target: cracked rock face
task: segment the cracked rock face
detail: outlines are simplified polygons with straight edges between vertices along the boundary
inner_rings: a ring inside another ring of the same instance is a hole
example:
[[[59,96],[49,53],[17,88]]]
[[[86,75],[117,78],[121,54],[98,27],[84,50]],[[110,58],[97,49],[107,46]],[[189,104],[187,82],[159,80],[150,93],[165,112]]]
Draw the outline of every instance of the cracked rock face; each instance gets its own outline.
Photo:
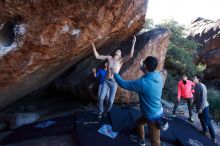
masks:
[[[192,39],[198,42],[203,45],[201,47],[197,49],[197,55],[198,53],[197,62],[200,63],[208,65],[205,71],[205,77],[208,79],[220,79],[220,20],[214,21],[209,20],[201,18],[198,18],[186,29],[187,33],[187,38]]]
[[[5,23],[9,21],[14,17],[18,15],[22,18],[20,22],[15,25],[14,29],[18,28],[20,33],[16,35],[13,44],[7,48],[1,47],[0,54],[0,109],[29,93],[42,87],[47,85],[61,74],[72,66],[82,61],[91,55],[92,55],[92,49],[89,43],[91,40],[96,44],[98,49],[124,40],[138,32],[144,23],[148,0],[120,0],[116,1],[112,0],[107,0],[103,1],[97,0],[79,0],[81,1],[73,0],[27,0],[23,1],[15,0],[7,0],[3,1],[0,1],[0,37],[3,33],[2,29]]]

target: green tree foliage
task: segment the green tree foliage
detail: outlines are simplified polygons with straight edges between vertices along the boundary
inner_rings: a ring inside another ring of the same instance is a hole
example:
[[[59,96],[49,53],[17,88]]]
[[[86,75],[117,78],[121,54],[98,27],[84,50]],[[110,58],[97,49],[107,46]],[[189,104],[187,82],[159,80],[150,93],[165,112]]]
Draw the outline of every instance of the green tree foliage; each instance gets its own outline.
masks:
[[[184,26],[181,25],[176,22],[177,21],[171,20],[165,20],[164,22],[157,26],[159,27],[163,27],[171,29],[172,35],[170,39],[170,43],[169,45],[165,63],[165,66],[169,67],[174,70],[176,70],[176,72],[174,72],[174,76],[176,73],[176,75],[187,74],[188,76],[192,76],[192,75],[197,73],[197,68],[194,62],[195,51],[199,44],[191,40],[186,39],[185,37],[184,30],[185,30]]]
[[[153,29],[154,28],[154,24],[153,19],[145,19],[144,28],[148,30]]]
[[[216,121],[220,121],[220,113],[219,115],[220,111],[220,91],[214,88],[208,88],[208,92],[207,90],[208,96],[208,101],[210,105],[209,108],[210,106],[210,111],[212,116],[213,116]]]

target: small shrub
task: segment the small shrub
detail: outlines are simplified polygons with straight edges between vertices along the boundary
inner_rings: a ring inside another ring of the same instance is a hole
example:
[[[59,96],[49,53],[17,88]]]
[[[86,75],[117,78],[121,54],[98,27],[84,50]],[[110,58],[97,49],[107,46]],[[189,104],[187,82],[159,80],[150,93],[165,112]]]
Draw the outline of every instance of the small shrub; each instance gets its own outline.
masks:
[[[148,30],[150,30],[154,28],[154,24],[153,19],[147,19],[149,18],[145,19],[144,28]]]
[[[213,115],[213,116],[216,121],[220,121],[220,91],[214,88],[208,88],[207,91],[207,93],[209,105],[211,115]]]
[[[196,66],[197,70],[197,73],[202,74],[206,68],[206,65],[204,65],[200,63]]]
[[[180,77],[179,76],[175,76],[175,77],[170,74],[168,74],[167,77],[164,88],[163,93],[163,98],[164,98],[169,101],[175,102],[176,101],[177,93],[177,89],[178,81]]]

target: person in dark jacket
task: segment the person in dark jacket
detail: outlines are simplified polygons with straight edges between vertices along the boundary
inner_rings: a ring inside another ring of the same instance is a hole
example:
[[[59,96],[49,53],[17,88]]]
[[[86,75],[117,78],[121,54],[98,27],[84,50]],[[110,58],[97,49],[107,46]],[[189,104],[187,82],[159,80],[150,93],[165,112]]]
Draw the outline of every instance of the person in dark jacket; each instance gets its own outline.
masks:
[[[193,78],[193,82],[195,83],[195,94],[194,92],[195,99],[194,104],[196,104],[197,112],[198,112],[198,116],[200,120],[202,126],[203,132],[203,134],[207,134],[209,129],[210,136],[211,135],[212,142],[216,142],[216,138],[214,129],[212,125],[211,120],[209,116],[209,104],[207,100],[207,91],[206,86],[202,83],[200,81],[201,77],[199,75],[195,75]]]

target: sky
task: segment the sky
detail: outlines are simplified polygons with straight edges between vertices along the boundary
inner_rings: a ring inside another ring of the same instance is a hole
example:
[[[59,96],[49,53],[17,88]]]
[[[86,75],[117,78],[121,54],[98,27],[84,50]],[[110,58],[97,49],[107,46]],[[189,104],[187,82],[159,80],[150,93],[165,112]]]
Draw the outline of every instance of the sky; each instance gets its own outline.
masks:
[[[160,20],[167,19],[173,19],[184,25],[190,24],[191,20],[195,19],[198,17],[202,17],[207,19],[214,20],[220,19],[220,0],[149,0],[147,13],[145,17],[153,19],[155,24],[156,24],[162,21]]]

